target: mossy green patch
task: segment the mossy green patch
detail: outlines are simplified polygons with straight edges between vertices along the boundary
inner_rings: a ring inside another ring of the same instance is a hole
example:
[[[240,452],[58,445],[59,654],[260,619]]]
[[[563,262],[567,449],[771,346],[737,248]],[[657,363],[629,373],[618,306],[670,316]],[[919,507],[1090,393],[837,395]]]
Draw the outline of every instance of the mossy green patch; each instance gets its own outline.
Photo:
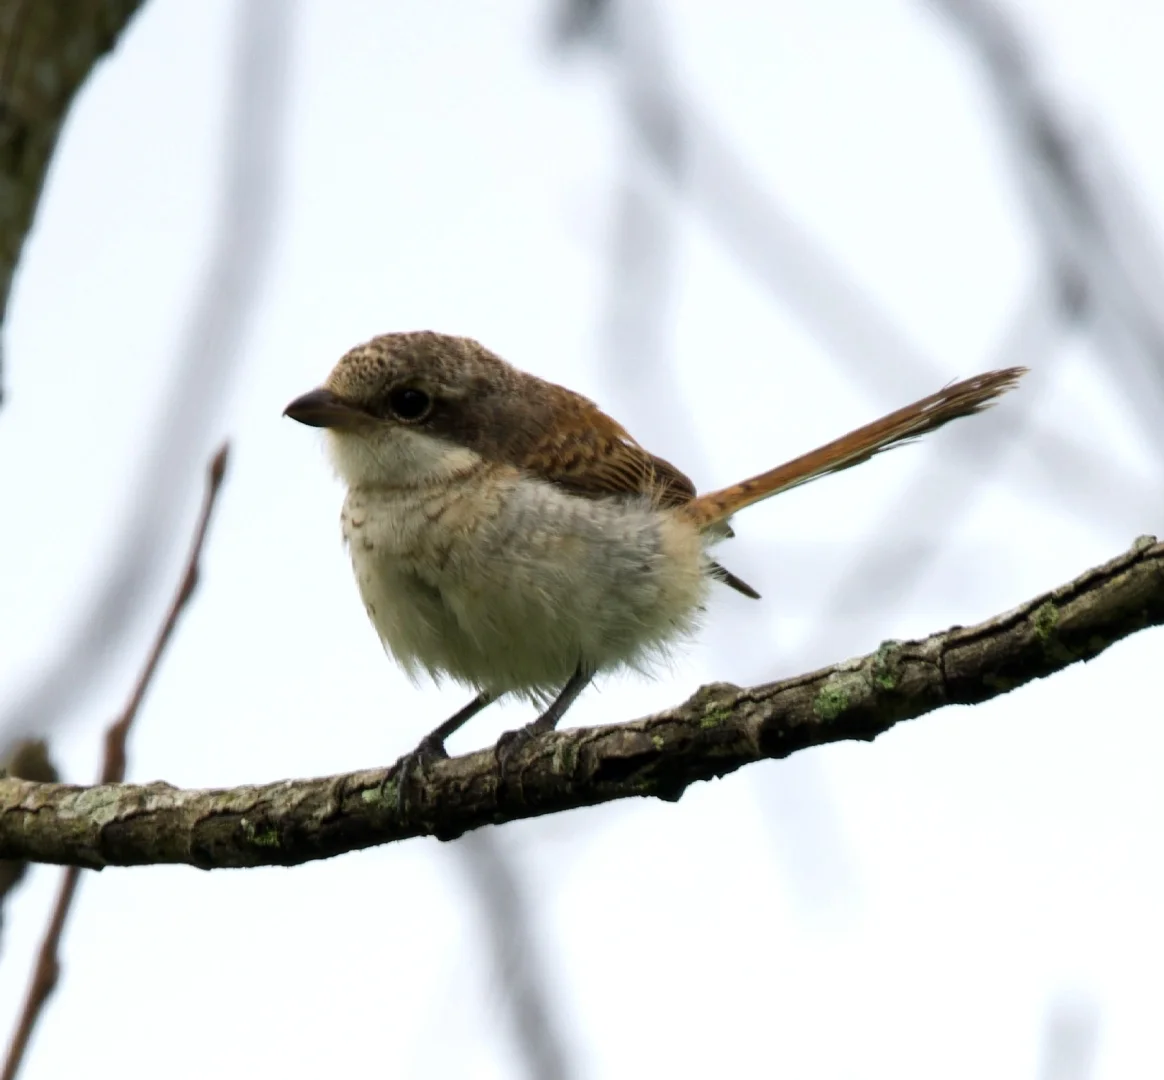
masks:
[[[813,706],[814,714],[827,722],[834,720],[848,708],[850,699],[848,691],[843,683],[830,683],[823,687],[814,701]]]
[[[872,675],[874,683],[878,688],[884,691],[891,691],[897,688],[899,681],[899,671],[898,667],[901,649],[899,642],[892,640],[883,641],[873,658],[872,667]]]
[[[1032,616],[1032,621],[1036,637],[1044,643],[1049,642],[1055,632],[1058,621],[1058,611],[1053,602],[1048,600],[1035,610]]]
[[[278,830],[272,826],[258,827],[244,817],[240,823],[248,842],[258,847],[279,847],[281,842]]]
[[[1046,601],[1035,610],[1031,617],[1035,637],[1042,645],[1045,657],[1050,661],[1057,664],[1068,664],[1080,657],[1062,641],[1059,635],[1059,613],[1052,601]]]
[[[871,677],[866,671],[850,669],[837,672],[832,675],[818,693],[813,703],[813,712],[820,719],[826,722],[831,722],[862,700],[869,697],[872,693]]]
[[[703,729],[709,729],[721,726],[729,720],[731,716],[730,710],[726,708],[721,707],[709,709],[700,719],[699,726]]]

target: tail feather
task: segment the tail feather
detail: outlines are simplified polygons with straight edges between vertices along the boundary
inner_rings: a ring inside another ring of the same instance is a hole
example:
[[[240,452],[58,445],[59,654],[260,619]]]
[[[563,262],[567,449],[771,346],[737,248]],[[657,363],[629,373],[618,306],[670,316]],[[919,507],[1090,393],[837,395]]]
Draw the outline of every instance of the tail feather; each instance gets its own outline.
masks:
[[[778,467],[729,487],[697,497],[676,510],[704,530],[720,523],[743,508],[822,476],[852,467],[882,451],[937,429],[952,420],[979,412],[991,405],[997,397],[1015,387],[1027,370],[1022,366],[990,372],[952,384],[933,394]]]
[[[754,588],[717,562],[712,561],[710,565],[711,575],[720,581],[749,598],[758,600],[762,597]]]

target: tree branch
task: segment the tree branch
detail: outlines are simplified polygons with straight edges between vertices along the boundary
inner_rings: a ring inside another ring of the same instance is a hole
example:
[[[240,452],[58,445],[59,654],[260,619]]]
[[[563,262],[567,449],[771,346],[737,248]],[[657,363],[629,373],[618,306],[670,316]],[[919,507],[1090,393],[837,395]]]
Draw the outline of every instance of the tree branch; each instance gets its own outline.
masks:
[[[707,685],[678,708],[629,723],[556,732],[535,738],[518,752],[503,783],[492,748],[439,762],[409,783],[408,798],[398,801],[392,768],[221,790],[181,790],[167,784],[74,786],[0,779],[0,856],[85,866],[185,863],[202,868],[291,865],[419,835],[450,839],[479,827],[637,796],[677,800],[690,783],[724,775],[757,760],[785,757],[804,748],[850,739],[871,740],[895,724],[951,704],[977,704],[1100,653],[1116,641],[1146,627],[1164,624],[1164,544],[1144,536],[1128,552],[1045,595],[973,627],[956,627],[912,642],[885,642],[874,653],[780,682],[743,689],[726,684]]]

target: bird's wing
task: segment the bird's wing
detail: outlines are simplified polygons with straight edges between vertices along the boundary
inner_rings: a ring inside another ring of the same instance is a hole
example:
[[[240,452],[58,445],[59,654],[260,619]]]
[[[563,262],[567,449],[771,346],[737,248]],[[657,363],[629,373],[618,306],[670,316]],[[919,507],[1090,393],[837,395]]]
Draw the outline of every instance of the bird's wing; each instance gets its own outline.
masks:
[[[555,425],[543,427],[524,449],[521,465],[526,471],[575,495],[595,499],[620,495],[645,495],[663,509],[686,504],[695,498],[696,490],[690,478],[669,462],[647,451],[618,423],[581,395],[570,393],[559,399]],[[711,565],[713,576],[745,595],[758,600],[758,592],[714,561]],[[731,529],[725,525],[721,533],[731,537]]]
[[[600,498],[617,495],[647,495],[662,507],[678,506],[695,498],[695,486],[689,478],[669,462],[648,452],[618,423],[581,395],[571,393],[558,398],[555,424],[538,429],[523,450],[521,465],[527,471],[574,494],[588,498]]]

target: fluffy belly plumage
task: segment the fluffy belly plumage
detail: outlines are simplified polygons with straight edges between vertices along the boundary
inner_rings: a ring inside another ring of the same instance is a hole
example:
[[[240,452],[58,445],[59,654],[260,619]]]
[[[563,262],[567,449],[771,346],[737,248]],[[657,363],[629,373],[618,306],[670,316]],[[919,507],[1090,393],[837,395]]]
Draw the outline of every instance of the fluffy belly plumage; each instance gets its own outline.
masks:
[[[595,673],[621,666],[641,667],[694,629],[708,589],[708,560],[699,534],[643,500],[630,505],[581,498],[526,479],[484,486],[479,479],[474,486],[444,487],[438,492],[352,491],[345,506],[344,527],[362,599],[382,642],[409,674],[448,677],[494,695],[515,691],[539,702],[554,695],[579,667]]]

